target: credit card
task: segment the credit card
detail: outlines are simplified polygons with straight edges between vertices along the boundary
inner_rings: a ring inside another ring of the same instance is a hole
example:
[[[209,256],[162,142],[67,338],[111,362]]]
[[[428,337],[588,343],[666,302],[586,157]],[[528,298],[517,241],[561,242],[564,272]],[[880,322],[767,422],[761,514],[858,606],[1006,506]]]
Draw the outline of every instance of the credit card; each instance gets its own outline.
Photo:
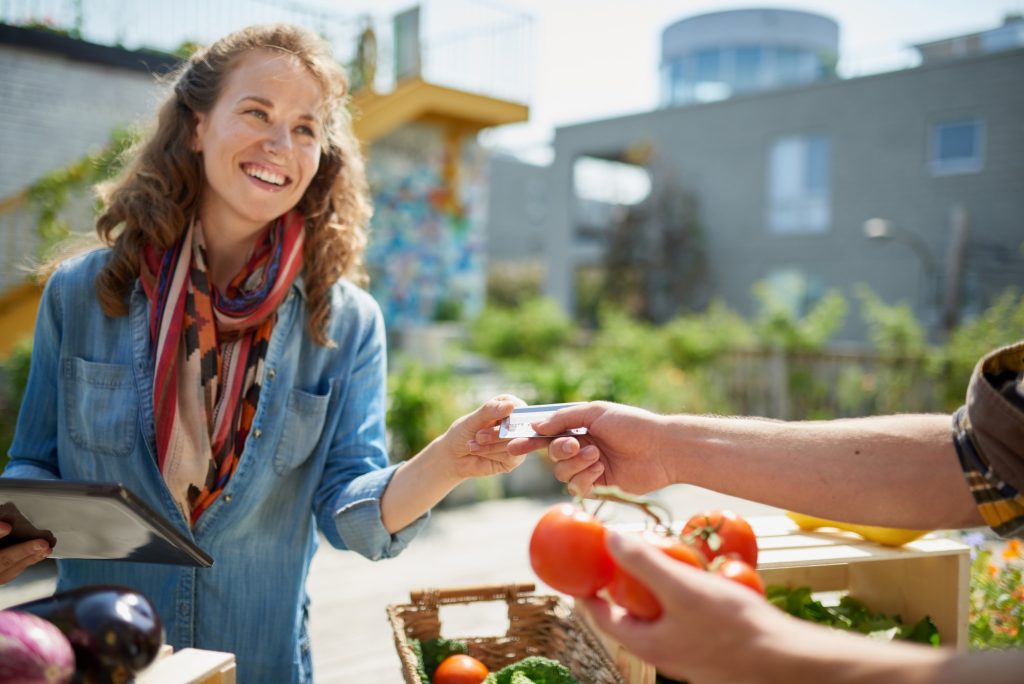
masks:
[[[588,433],[585,427],[574,428],[557,435],[539,435],[532,429],[531,424],[545,420],[560,409],[577,405],[581,402],[573,403],[545,404],[515,408],[512,413],[500,423],[499,437],[503,439],[509,439],[527,437],[549,437],[582,435]]]

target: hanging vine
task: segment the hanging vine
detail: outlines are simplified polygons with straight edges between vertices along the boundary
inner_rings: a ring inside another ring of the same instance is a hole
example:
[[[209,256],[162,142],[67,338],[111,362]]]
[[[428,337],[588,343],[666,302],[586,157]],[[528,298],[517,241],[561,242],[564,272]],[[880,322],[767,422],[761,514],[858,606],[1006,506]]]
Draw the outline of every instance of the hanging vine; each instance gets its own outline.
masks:
[[[127,152],[138,139],[138,131],[126,128],[118,128],[113,131],[107,144],[101,149],[87,154],[65,166],[57,169],[40,178],[27,188],[28,203],[36,210],[36,227],[41,240],[39,256],[44,256],[56,245],[70,236],[71,227],[64,213],[70,200],[78,194],[89,191],[96,184],[117,174],[123,166]],[[100,206],[98,197],[94,204],[94,210],[99,212]]]

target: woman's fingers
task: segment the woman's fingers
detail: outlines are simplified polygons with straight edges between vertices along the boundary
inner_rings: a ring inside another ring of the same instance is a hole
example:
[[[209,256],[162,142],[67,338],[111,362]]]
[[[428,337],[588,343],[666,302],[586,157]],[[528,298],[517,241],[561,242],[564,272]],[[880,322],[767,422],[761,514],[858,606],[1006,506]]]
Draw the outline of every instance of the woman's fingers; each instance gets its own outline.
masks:
[[[8,582],[15,578],[26,568],[46,558],[50,553],[50,547],[48,543],[40,538],[14,545],[0,551],[0,584]],[[2,537],[10,533],[10,526],[5,524],[6,530],[2,530]]]

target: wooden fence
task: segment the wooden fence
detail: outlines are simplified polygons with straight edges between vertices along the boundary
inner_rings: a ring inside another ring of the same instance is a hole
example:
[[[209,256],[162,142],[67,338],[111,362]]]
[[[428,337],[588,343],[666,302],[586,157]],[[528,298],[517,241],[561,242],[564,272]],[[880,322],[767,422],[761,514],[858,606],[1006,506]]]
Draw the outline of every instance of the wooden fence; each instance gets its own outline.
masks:
[[[884,357],[869,351],[844,351],[801,353],[756,350],[730,353],[716,361],[715,373],[725,385],[725,398],[737,415],[754,415],[782,419],[807,419],[862,416],[883,413],[944,411],[935,382],[921,359]]]

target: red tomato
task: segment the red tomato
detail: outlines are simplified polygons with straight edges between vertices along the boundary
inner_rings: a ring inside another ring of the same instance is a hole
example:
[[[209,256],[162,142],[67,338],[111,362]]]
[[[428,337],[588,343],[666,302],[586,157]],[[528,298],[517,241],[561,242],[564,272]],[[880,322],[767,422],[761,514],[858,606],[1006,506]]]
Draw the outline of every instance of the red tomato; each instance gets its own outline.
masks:
[[[632,616],[645,620],[655,620],[660,617],[663,609],[653,594],[637,579],[615,565],[612,577],[607,589],[614,602],[626,609]],[[661,549],[664,553],[679,561],[698,568],[704,569],[704,563],[697,549],[679,538],[649,532],[644,535],[645,540]]]
[[[754,568],[744,561],[736,559],[728,559],[716,565],[713,565],[713,571],[717,574],[738,583],[746,586],[762,595],[766,594],[763,582]]]
[[[489,674],[488,668],[480,661],[468,655],[456,654],[448,657],[439,664],[432,678],[432,684],[480,684]]]
[[[577,597],[592,596],[609,582],[612,576],[613,562],[605,546],[605,529],[600,520],[566,502],[550,508],[540,519],[535,527],[530,540],[529,552],[532,568],[541,580],[558,591]]]
[[[692,537],[694,542],[702,552],[708,562],[718,557],[733,557],[744,561],[752,567],[756,567],[758,551],[756,536],[748,523],[741,517],[729,510],[710,510],[692,516],[685,525],[682,535]]]

